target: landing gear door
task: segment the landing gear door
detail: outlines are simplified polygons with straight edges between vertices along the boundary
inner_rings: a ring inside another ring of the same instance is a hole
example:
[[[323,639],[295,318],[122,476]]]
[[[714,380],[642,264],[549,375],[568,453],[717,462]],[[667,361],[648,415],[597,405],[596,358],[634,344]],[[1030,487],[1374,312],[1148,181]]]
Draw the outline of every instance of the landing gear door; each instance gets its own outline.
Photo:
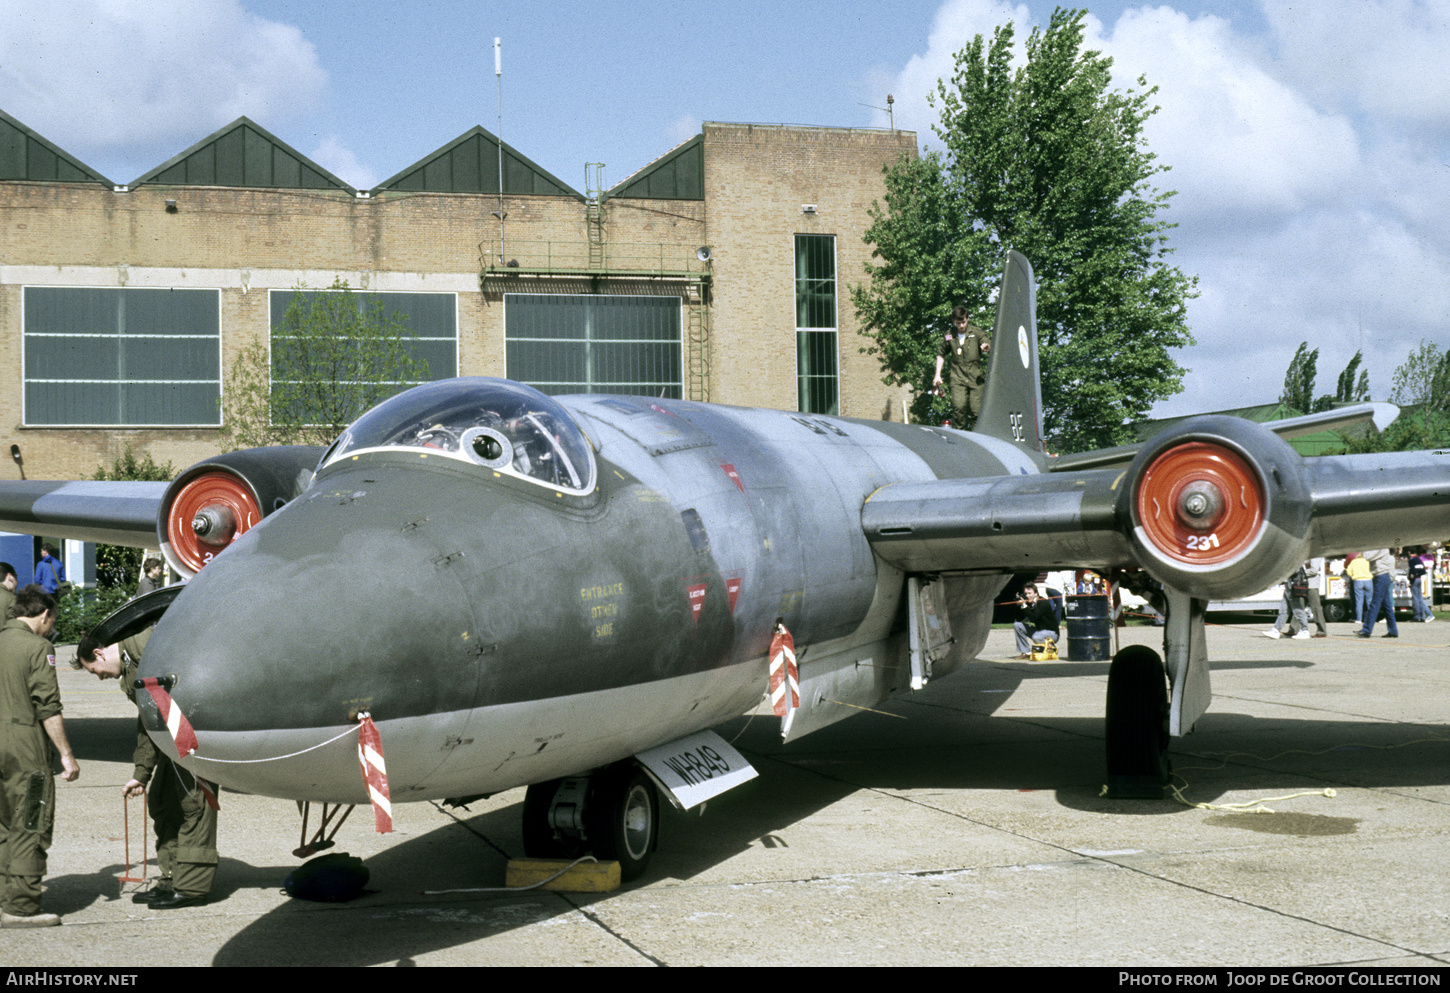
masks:
[[[911,575],[907,580],[910,641],[911,689],[920,690],[930,680],[933,663],[947,654],[953,641],[946,602],[944,584],[940,578],[929,579]]]
[[[638,754],[634,757],[647,771],[677,809],[688,810],[707,800],[756,777],[758,773],[743,756],[715,732],[706,730]]]

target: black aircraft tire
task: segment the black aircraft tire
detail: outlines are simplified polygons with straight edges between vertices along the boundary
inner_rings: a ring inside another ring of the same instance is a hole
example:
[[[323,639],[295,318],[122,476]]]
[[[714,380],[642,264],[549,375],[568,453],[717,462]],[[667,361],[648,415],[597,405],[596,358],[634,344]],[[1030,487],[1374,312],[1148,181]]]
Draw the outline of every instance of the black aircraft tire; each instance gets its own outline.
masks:
[[[658,842],[659,824],[659,799],[655,785],[648,775],[631,762],[604,769],[597,774],[588,813],[593,854],[602,861],[619,861],[623,881],[635,880],[643,873]]]
[[[1160,656],[1147,646],[1128,646],[1115,656],[1110,666],[1106,710],[1106,745],[1109,796],[1123,798],[1161,798],[1169,776],[1168,749],[1168,727],[1169,705],[1166,672]]]
[[[572,859],[578,857],[582,849],[578,842],[557,838],[548,821],[549,808],[562,780],[556,779],[531,785],[527,789],[522,811],[522,838],[525,855],[530,858],[543,859]]]

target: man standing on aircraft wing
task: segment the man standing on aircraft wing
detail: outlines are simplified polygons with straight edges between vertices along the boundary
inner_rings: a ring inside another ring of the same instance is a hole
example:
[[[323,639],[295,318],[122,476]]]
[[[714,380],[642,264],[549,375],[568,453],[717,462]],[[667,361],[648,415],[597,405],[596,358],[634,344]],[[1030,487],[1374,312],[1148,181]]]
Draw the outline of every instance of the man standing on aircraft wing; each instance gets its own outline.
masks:
[[[951,404],[951,426],[966,431],[980,414],[984,384],[983,357],[989,353],[991,345],[984,331],[970,322],[968,308],[962,303],[953,308],[952,320],[956,334],[947,334],[937,357],[933,381],[934,389],[942,386],[944,365],[949,372]],[[970,423],[967,415],[970,411]]]
[[[55,626],[56,600],[37,585],[22,587],[15,598],[16,618],[6,621],[0,631],[0,926],[12,928],[60,925],[59,915],[40,912],[43,879],[54,825],[55,791],[49,743],[59,752],[65,781],[75,781],[80,771],[65,731],[55,665],[55,649],[47,639]]]
[[[138,714],[133,776],[123,787],[125,797],[142,796],[151,783],[149,808],[155,827],[161,877],[156,889],[135,895],[132,901],[147,904],[153,909],[168,909],[205,904],[214,883],[217,864],[217,813],[206,794],[216,792],[157,750],[143,726]],[[90,634],[78,645],[76,664],[102,679],[120,678],[122,689],[134,704],[136,700],[135,676],[153,628],[149,628],[112,645],[98,646]]]

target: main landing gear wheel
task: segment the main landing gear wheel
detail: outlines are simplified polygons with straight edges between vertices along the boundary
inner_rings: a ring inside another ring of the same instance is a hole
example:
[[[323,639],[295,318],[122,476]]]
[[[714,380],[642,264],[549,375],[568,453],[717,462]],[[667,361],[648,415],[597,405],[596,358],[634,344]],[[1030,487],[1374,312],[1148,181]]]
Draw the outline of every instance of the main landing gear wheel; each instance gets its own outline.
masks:
[[[1169,702],[1166,672],[1159,654],[1144,646],[1128,646],[1115,655],[1109,670],[1106,712],[1106,744],[1109,797],[1161,799],[1169,778],[1168,741]]]
[[[596,774],[586,815],[592,851],[601,860],[615,860],[620,863],[622,880],[628,881],[639,877],[646,869],[652,853],[658,844],[659,822],[659,802],[657,790],[649,776],[633,763],[622,763],[603,770]]]

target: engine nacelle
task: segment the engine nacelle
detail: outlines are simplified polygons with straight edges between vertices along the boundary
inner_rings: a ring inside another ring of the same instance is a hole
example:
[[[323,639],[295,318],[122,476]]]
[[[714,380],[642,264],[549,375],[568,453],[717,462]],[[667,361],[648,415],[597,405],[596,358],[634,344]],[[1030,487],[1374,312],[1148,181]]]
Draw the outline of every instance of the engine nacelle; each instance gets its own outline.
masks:
[[[171,567],[184,576],[193,576],[210,560],[257,523],[303,491],[324,450],[316,446],[279,446],[244,450],[216,456],[191,466],[174,480],[163,497],[157,525],[161,549]]]
[[[1306,555],[1312,516],[1312,494],[1303,460],[1284,440],[1260,425],[1237,418],[1211,415],[1191,418],[1163,431],[1141,450],[1132,464],[1118,506],[1118,520],[1130,522],[1129,540],[1141,565],[1158,581],[1202,599],[1232,599],[1258,592],[1284,579],[1300,565]]]

